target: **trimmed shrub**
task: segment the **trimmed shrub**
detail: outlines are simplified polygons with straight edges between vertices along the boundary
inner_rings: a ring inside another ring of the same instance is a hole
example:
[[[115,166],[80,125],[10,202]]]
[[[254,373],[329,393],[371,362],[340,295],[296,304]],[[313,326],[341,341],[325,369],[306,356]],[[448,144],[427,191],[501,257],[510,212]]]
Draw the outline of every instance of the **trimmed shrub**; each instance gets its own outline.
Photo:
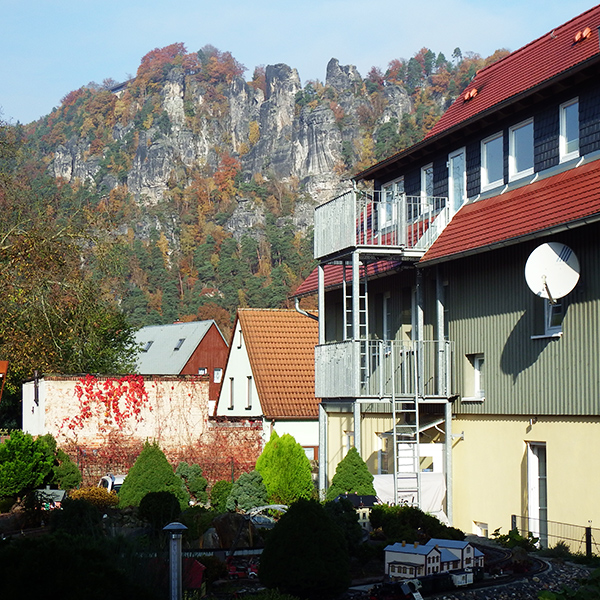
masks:
[[[182,478],[191,497],[195,498],[198,503],[205,504],[208,500],[208,495],[206,491],[207,481],[202,474],[203,472],[200,466],[195,464],[189,465],[185,462],[180,462],[175,472],[178,476]]]
[[[211,508],[217,512],[224,512],[228,509],[226,507],[227,500],[231,492],[233,485],[232,481],[222,480],[215,482],[210,493],[210,498]]]
[[[69,497],[74,500],[84,500],[101,510],[116,506],[119,502],[119,499],[116,493],[110,492],[104,488],[100,487],[87,487],[77,490],[70,491]]]
[[[359,454],[356,448],[352,447],[338,465],[330,487],[327,491],[326,500],[334,500],[338,495],[348,493],[356,493],[360,495],[376,495],[376,491],[373,485],[373,475],[370,473],[366,464]]]
[[[163,527],[180,515],[180,507],[179,500],[172,492],[150,492],[140,501],[139,508],[139,516],[149,522],[153,528],[158,529]]]
[[[231,492],[226,503],[226,507],[228,511],[234,511],[238,509],[245,511],[255,507],[267,505],[268,501],[267,491],[261,475],[258,471],[253,471],[249,473],[242,473],[236,482],[233,484]]]
[[[146,442],[142,451],[127,475],[119,493],[119,507],[138,506],[146,494],[153,492],[170,492],[176,496],[179,502],[181,510],[185,509],[189,502],[189,495],[181,478],[176,475],[159,446],[155,443],[151,444]]]
[[[73,535],[85,535],[95,537],[103,536],[102,527],[102,513],[97,507],[82,499],[75,499],[65,498],[62,504],[61,510],[55,510],[51,512],[51,527],[53,531],[61,531]]]

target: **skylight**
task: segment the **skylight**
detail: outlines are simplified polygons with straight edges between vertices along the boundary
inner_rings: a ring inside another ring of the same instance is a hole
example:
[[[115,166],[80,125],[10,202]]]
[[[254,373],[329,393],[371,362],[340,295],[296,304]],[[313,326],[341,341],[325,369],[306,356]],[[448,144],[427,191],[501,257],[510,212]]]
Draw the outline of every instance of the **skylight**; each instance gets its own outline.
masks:
[[[175,347],[174,348],[175,351],[179,350],[183,344],[185,340],[185,338],[180,338],[182,339],[179,339]]]

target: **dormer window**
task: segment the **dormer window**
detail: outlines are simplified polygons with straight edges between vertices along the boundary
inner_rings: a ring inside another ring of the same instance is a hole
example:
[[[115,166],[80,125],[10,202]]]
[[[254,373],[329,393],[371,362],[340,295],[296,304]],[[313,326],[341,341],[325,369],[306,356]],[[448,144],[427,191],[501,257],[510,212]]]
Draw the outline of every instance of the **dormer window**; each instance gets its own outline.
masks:
[[[185,340],[185,338],[180,338],[174,348],[174,351],[178,351],[181,347],[183,344]]]
[[[579,156],[579,121],[578,98],[576,98],[560,105],[560,140],[559,144],[560,154],[560,161],[562,162],[570,160]]]
[[[533,174],[534,170],[534,155],[533,132],[533,119],[529,119],[514,126],[509,129],[509,180],[511,181]]]
[[[485,139],[481,142],[481,188],[483,192],[503,184],[503,134],[500,132]]]

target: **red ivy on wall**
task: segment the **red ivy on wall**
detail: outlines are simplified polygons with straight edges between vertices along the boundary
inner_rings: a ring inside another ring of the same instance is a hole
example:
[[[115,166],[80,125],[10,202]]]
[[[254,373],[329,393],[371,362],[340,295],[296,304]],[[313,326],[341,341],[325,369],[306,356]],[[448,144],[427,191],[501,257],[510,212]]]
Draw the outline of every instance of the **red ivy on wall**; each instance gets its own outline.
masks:
[[[148,395],[145,388],[143,376],[137,375],[128,375],[118,378],[105,378],[99,379],[92,375],[86,375],[86,377],[79,380],[74,389],[79,402],[79,414],[64,419],[62,427],[66,426],[71,430],[82,429],[87,421],[94,417],[98,419],[100,432],[105,432],[116,429],[121,430],[129,420],[133,419],[137,422],[142,421],[141,410],[148,402]],[[152,411],[152,407],[148,406],[148,410]]]

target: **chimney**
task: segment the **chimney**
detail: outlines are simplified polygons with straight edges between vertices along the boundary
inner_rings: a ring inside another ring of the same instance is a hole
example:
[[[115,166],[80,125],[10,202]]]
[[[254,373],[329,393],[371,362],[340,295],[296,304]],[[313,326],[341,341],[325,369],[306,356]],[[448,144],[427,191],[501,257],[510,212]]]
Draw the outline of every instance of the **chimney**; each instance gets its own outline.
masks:
[[[402,547],[405,547],[406,545],[406,541],[402,541]]]
[[[414,542],[414,546],[415,550],[417,548],[419,544],[418,542]]]

